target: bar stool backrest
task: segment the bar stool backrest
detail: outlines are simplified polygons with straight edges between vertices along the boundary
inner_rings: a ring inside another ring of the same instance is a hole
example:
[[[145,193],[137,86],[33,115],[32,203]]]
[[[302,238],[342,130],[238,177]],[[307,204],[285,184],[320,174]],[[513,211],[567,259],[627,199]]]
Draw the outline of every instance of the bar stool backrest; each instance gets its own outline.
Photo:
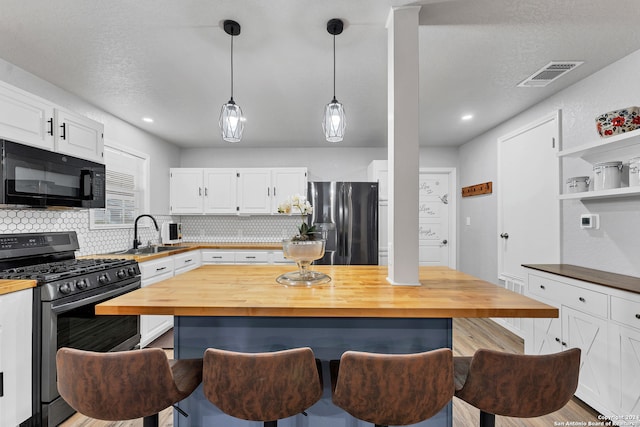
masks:
[[[61,395],[70,406],[82,414],[97,419],[113,421],[126,420],[150,416],[157,413],[188,396],[199,383],[199,377],[190,382],[194,383],[185,390],[179,390],[174,381],[169,361],[162,349],[152,348],[129,351],[103,353],[91,352],[68,348],[60,348],[56,356],[58,388]]]
[[[319,400],[322,394],[322,388],[313,351],[309,347],[274,352],[260,353],[243,353],[210,348],[205,351],[203,371],[203,391],[208,400],[225,413],[237,418],[253,421],[274,421],[301,413]]]
[[[544,355],[526,355],[512,354],[485,349],[477,350],[469,363],[468,359],[461,366],[469,366],[463,384],[457,385],[455,395],[484,412],[504,416],[524,418],[542,416],[560,409],[571,399],[577,388],[580,365],[580,349],[574,348],[559,353]],[[459,365],[456,360],[456,371]]]
[[[427,419],[439,412],[452,398],[454,390],[453,373],[453,357],[450,349],[438,349],[433,351],[411,354],[382,354],[351,351],[344,352],[340,360],[338,374],[333,395],[333,402],[356,418],[379,425],[405,425],[417,423]]]

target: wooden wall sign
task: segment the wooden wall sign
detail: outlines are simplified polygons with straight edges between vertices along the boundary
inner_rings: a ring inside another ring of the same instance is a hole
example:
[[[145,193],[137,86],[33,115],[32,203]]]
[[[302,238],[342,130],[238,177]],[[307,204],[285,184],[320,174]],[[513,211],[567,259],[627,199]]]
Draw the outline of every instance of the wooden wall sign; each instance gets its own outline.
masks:
[[[462,188],[462,197],[466,197],[492,193],[492,182],[487,182],[485,183],[479,184]]]

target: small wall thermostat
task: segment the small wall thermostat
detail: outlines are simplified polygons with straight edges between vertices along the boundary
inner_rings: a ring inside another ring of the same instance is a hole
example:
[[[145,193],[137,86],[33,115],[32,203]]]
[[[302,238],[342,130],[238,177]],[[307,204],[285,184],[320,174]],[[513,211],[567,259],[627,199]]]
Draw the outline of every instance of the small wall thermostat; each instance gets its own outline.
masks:
[[[584,229],[599,229],[599,215],[595,214],[582,214],[580,217],[580,227]]]

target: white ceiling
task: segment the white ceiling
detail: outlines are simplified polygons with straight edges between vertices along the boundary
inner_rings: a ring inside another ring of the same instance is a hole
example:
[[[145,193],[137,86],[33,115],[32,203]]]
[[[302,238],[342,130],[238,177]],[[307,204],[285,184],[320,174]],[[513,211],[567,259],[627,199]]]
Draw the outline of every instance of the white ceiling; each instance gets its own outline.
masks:
[[[456,0],[411,2],[400,0],[127,0],[92,1],[80,0],[0,0],[0,57],[88,101],[122,119],[174,143],[187,147],[224,147],[217,126],[220,106],[230,98],[230,38],[221,28],[222,21],[233,18],[242,25],[242,33],[234,39],[234,97],[247,118],[242,147],[325,146],[320,123],[323,108],[332,98],[332,36],[326,32],[326,21],[336,17],[345,20],[345,31],[336,38],[337,73],[336,96],[345,105],[348,123],[343,146],[386,147],[387,131],[387,35],[385,25],[391,6],[422,4],[420,15],[420,139],[423,146],[457,146],[579,80],[640,48],[640,7],[635,0]],[[586,63],[545,88],[516,88],[517,84],[552,60],[580,60]],[[462,114],[474,114],[474,120],[461,122]],[[146,115],[155,119],[151,125],[141,121]]]

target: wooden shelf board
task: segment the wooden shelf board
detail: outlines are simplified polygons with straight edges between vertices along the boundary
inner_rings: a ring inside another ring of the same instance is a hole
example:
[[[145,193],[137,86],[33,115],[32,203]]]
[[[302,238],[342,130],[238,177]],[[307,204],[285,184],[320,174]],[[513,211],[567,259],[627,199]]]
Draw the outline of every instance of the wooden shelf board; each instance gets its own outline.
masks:
[[[584,199],[592,199],[621,197],[636,196],[640,196],[640,187],[624,187],[620,188],[607,190],[592,191],[576,193],[563,194],[559,196],[559,200]]]

